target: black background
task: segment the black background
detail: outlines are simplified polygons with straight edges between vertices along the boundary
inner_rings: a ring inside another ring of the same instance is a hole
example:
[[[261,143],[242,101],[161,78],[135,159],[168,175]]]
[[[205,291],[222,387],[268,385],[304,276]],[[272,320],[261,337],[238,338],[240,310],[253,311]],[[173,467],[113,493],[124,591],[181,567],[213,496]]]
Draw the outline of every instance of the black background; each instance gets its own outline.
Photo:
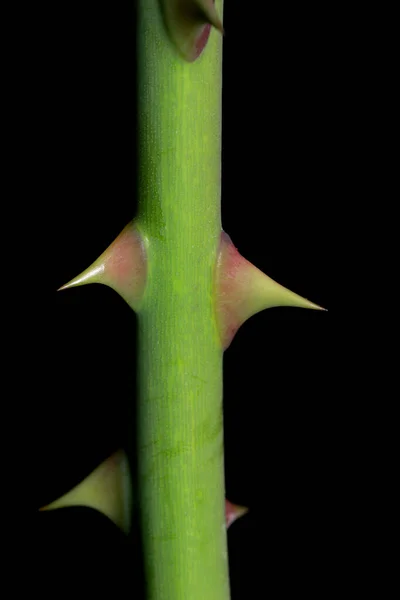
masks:
[[[332,546],[336,515],[343,491],[336,488],[336,459],[342,441],[335,430],[343,409],[335,389],[332,319],[336,319],[331,297],[332,212],[345,168],[337,149],[340,142],[340,90],[336,86],[338,65],[330,42],[329,14],[309,9],[270,5],[261,9],[232,0],[225,2],[223,101],[222,222],[240,252],[275,280],[330,310],[326,313],[296,309],[270,309],[248,320],[237,334],[224,359],[224,404],[227,495],[231,501],[249,506],[251,512],[232,526],[228,533],[232,600],[259,597],[279,598],[296,591],[320,598],[332,585],[340,560]],[[46,514],[37,512],[38,507],[65,493],[125,441],[127,434],[127,404],[135,397],[136,317],[123,300],[105,286],[88,286],[57,294],[55,290],[91,263],[109,245],[135,214],[135,51],[133,2],[72,2],[40,7],[24,58],[23,90],[18,99],[25,123],[14,140],[25,161],[13,191],[18,219],[9,253],[17,264],[15,302],[21,310],[12,351],[21,367],[12,387],[22,417],[14,434],[20,454],[14,456],[22,487],[23,513],[30,532],[26,568],[35,575],[32,587],[52,595],[69,585],[77,597],[87,585],[97,594],[109,586],[128,597],[141,598],[140,547],[133,560],[123,537],[103,516],[86,509],[70,509]]]

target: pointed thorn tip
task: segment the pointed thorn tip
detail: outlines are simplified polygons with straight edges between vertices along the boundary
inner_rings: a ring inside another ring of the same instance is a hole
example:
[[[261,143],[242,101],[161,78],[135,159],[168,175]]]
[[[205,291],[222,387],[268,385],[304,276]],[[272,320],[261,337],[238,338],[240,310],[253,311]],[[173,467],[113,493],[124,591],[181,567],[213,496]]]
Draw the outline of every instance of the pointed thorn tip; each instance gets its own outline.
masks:
[[[323,312],[328,312],[328,309],[325,308],[319,305],[317,305],[313,303],[313,306],[310,308],[314,308],[316,310],[325,311]]]
[[[57,291],[61,291],[66,290],[71,288],[76,287],[80,285],[81,281],[79,277],[77,277],[58,288]]]

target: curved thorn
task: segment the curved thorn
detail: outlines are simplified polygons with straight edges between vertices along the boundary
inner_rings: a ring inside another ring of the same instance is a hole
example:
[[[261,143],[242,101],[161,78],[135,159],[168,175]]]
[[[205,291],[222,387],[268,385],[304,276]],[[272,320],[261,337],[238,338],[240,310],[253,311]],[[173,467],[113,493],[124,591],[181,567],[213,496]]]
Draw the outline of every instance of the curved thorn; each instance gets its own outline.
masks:
[[[255,314],[267,308],[287,306],[325,311],[326,309],[291,291],[273,280],[244,258],[238,251],[227,234],[222,230],[217,265],[217,290],[216,307],[218,326],[224,350],[229,346],[236,332],[245,321]]]
[[[144,293],[146,278],[147,264],[144,243],[141,235],[136,226],[135,221],[131,221],[124,229],[116,239],[95,262],[73,279],[56,290],[60,291],[87,284],[97,283],[107,285],[116,291],[129,305],[135,311],[139,310]]]
[[[211,26],[215,27],[224,36],[224,29],[216,8],[214,0],[160,0],[164,20],[167,31],[171,40],[183,58],[188,62],[192,62],[198,58],[205,47],[210,33]]]
[[[62,497],[39,509],[39,511],[44,511],[73,506],[85,506],[99,511],[112,520],[120,529],[126,533],[130,531],[131,509],[132,501],[131,480],[127,456],[123,450],[119,450],[104,461],[86,478]]]
[[[228,500],[226,498],[225,503],[226,525],[227,529],[239,518],[249,512],[249,508],[242,506],[233,504]]]

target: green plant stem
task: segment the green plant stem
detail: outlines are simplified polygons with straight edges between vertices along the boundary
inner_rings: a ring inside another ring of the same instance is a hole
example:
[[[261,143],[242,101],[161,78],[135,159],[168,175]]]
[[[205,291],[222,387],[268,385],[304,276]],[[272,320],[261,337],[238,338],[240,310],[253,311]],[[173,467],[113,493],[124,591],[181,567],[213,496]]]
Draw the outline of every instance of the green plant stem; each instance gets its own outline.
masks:
[[[145,241],[148,260],[148,277],[145,293],[138,317],[139,394],[138,405],[138,488],[148,600],[226,600],[230,597],[226,539],[222,398],[222,365],[223,353],[215,318],[214,277],[221,226],[221,135],[222,41],[220,33],[212,29],[205,51],[194,63],[184,62],[174,49],[165,30],[157,0],[138,0],[138,186],[139,207],[137,223]],[[222,17],[222,0],[215,4]]]

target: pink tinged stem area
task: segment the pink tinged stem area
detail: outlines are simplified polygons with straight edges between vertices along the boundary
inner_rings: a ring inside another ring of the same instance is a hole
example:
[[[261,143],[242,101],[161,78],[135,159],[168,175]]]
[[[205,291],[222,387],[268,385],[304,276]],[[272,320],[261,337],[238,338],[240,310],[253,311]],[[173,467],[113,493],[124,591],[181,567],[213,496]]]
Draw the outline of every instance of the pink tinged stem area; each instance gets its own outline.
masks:
[[[231,524],[239,518],[247,513],[249,509],[247,507],[236,505],[232,503],[226,499],[225,502],[226,524],[227,530]]]
[[[147,274],[147,262],[144,243],[141,235],[135,225],[135,221],[131,221],[115,240],[101,255],[98,259],[83,272],[66,284],[58,289],[62,290],[91,283],[98,283],[107,285],[113,289],[135,310],[139,309],[144,292]]]
[[[223,34],[224,32],[222,23],[219,17],[213,0],[160,0],[165,26],[170,39],[183,59],[189,62],[195,61],[203,51],[207,43],[210,33],[212,25]]]
[[[326,310],[321,307],[285,288],[270,278],[242,256],[234,245],[229,236],[222,230],[218,255],[216,277],[216,313],[219,332],[224,350],[228,348],[240,326],[249,318],[255,314],[267,308],[282,306],[288,306],[322,310]]]

